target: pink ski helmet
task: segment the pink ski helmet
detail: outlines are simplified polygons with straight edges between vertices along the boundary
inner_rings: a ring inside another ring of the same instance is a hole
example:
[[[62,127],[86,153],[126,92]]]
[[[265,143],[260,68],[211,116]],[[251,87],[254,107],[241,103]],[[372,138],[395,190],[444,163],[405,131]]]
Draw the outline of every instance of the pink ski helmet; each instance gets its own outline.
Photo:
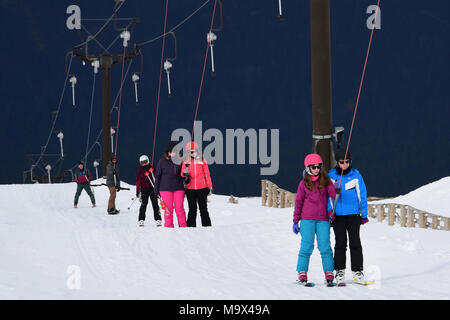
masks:
[[[308,154],[305,158],[304,162],[305,168],[306,168],[311,165],[316,164],[321,164],[323,163],[322,159],[319,154],[311,153],[313,154]]]

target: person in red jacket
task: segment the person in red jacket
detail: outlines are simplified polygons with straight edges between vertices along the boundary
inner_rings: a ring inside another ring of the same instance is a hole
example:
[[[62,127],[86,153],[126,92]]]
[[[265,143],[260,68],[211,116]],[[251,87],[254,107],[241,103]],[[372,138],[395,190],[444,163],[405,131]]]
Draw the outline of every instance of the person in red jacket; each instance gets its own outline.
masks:
[[[198,145],[194,142],[189,142],[186,147],[186,151],[189,153],[188,159],[182,162],[181,174],[185,180],[186,193],[189,209],[187,223],[187,227],[196,227],[197,209],[197,204],[200,211],[201,222],[203,227],[212,226],[207,206],[207,197],[212,189],[212,182],[207,162],[198,152]]]
[[[162,220],[159,207],[157,198],[154,192],[154,174],[153,176],[154,167],[150,164],[149,159],[146,155],[142,155],[139,160],[140,162],[140,166],[138,170],[136,181],[136,197],[139,197],[141,203],[138,220],[140,226],[143,226],[146,218],[146,211],[149,197],[150,197],[153,209],[154,217],[157,226],[162,226]]]

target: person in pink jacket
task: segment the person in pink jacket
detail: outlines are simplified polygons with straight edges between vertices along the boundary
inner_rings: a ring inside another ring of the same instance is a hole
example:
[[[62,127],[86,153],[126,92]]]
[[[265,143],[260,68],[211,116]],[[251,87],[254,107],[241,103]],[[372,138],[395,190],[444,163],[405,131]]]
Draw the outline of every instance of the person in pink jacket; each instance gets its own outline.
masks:
[[[333,273],[334,269],[333,254],[330,243],[330,224],[327,209],[327,197],[336,198],[336,191],[334,186],[323,167],[323,163],[319,154],[308,154],[304,161],[305,169],[303,178],[299,184],[295,201],[295,208],[293,218],[293,232],[297,235],[300,231],[301,237],[301,244],[298,256],[297,269],[299,283],[305,285],[307,282],[307,275],[310,258],[314,248],[314,242],[316,236],[317,238],[318,248],[321,254],[323,270],[325,274],[325,279],[327,283],[333,284],[334,277]],[[300,226],[297,224],[301,221]]]
[[[207,162],[198,152],[198,145],[194,142],[189,142],[186,146],[186,150],[189,154],[188,159],[182,162],[181,174],[185,181],[186,195],[188,202],[189,209],[188,213],[187,224],[188,227],[196,227],[197,211],[197,205],[200,211],[201,222],[203,227],[207,227],[212,226],[207,206],[207,197],[212,189],[212,182]]]

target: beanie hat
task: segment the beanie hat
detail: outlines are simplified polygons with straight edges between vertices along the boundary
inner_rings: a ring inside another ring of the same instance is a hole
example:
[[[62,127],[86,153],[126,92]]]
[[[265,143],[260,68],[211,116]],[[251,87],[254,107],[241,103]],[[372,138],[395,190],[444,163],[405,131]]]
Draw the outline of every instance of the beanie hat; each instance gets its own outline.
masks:
[[[171,153],[173,148],[177,145],[177,142],[173,141],[169,141],[167,145],[166,144],[165,153],[167,154]]]
[[[344,160],[346,149],[341,148],[337,150],[336,149],[335,156],[335,161]],[[350,150],[348,150],[346,159],[351,160],[351,154]]]

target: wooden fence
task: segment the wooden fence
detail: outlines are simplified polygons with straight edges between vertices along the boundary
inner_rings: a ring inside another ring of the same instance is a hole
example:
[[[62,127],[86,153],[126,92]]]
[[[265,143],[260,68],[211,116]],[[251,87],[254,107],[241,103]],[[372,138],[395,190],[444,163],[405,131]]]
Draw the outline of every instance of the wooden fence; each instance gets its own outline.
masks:
[[[430,228],[438,230],[450,230],[450,218],[437,215],[420,210],[411,206],[393,203],[391,204],[372,204],[368,203],[368,217],[374,219],[381,222],[387,219],[389,225],[393,226],[396,223],[403,227],[409,227]],[[267,180],[261,180],[261,185],[262,205],[275,208],[283,208],[294,207],[296,194],[280,188],[275,184]]]
[[[368,204],[368,216],[381,222],[387,219],[389,225],[393,226],[395,223],[400,224],[401,227],[409,227],[430,228],[440,230],[450,230],[450,218],[437,215],[417,209],[412,206],[392,203],[386,204]]]
[[[270,181],[266,180],[261,180],[262,194],[262,205],[265,206],[277,208],[286,208],[294,206],[295,198],[296,194],[285,190],[280,188],[275,184]]]

